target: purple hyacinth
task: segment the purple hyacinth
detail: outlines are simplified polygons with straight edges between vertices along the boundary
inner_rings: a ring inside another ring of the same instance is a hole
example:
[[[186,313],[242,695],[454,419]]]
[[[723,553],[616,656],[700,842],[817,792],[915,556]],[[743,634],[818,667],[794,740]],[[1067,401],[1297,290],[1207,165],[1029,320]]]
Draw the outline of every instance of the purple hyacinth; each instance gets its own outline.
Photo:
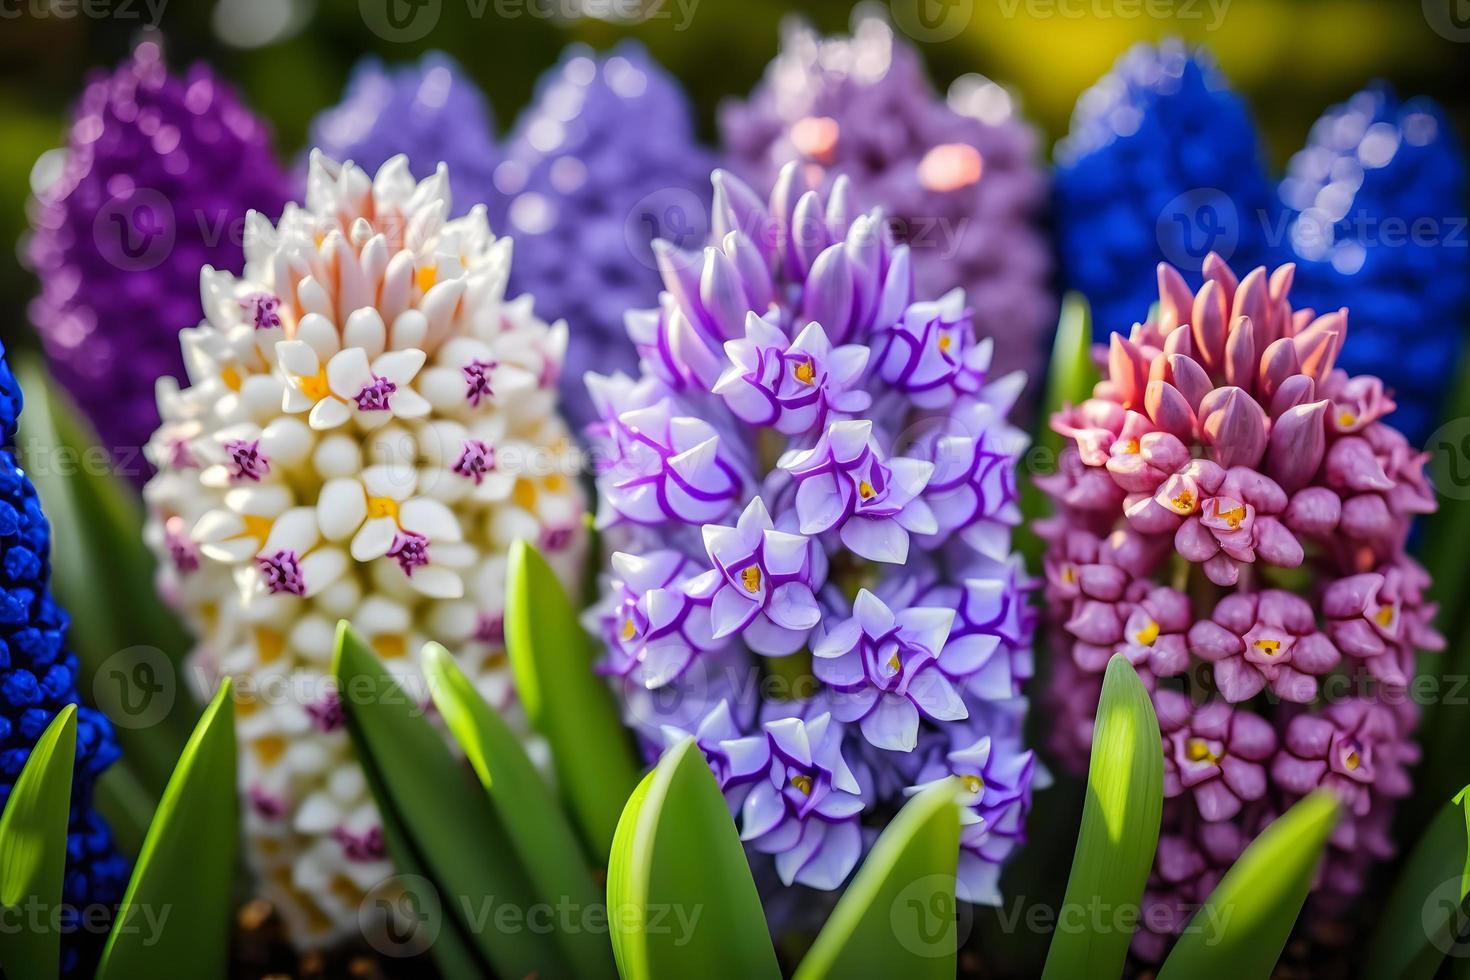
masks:
[[[90,419],[123,473],[140,485],[150,475],[140,450],[158,424],[154,382],[162,376],[185,377],[177,336],[181,329],[196,326],[202,318],[199,270],[210,266],[239,273],[243,264],[241,229],[251,208],[276,219],[287,198],[287,181],[270,148],[268,130],[205,65],[197,64],[182,75],[169,75],[158,44],[144,41],[115,72],[93,76],[77,104],[60,167],[37,192],[28,257],[42,284],[29,314],[44,343],[53,372]]]
[[[604,56],[574,44],[538,82],[534,101],[517,121],[493,178],[503,211],[491,210],[494,228],[514,238],[516,259],[511,274],[512,291],[536,295],[539,311],[550,318],[565,318],[571,330],[562,387],[564,411],[579,427],[597,417],[580,379],[585,371],[633,371],[638,361],[623,332],[623,312],[649,304],[659,291],[659,280],[649,243],[657,236],[692,245],[703,239],[710,156],[697,144],[690,109],[677,81],[654,62],[637,42],[625,42]]]
[[[714,173],[711,244],[701,251],[660,240],[654,247],[665,288],[653,308],[628,311],[626,326],[640,356],[640,374],[586,377],[600,420],[590,428],[600,502],[597,521],[613,557],[593,623],[607,648],[599,669],[618,679],[625,717],[651,755],[691,733],[710,762],[752,851],[771,854],[782,881],[834,889],[851,873],[865,844],[935,759],[986,769],[990,742],[998,788],[967,825],[962,863],[976,901],[995,901],[996,870],[1020,841],[1031,781],[1020,736],[1021,682],[1031,675],[1032,616],[1024,607],[1031,583],[1010,548],[1010,530],[1019,522],[1013,468],[1024,440],[1005,418],[1025,378],[990,378],[988,344],[974,342],[963,294],[932,300],[916,294],[911,247],[895,242],[880,211],[859,213],[842,177],[824,194],[794,164],[784,169],[768,202],[728,172]]]
[[[492,110],[481,90],[454,59],[442,52],[432,50],[415,63],[386,67],[377,57],[362,58],[353,69],[340,103],[319,113],[311,122],[306,146],[319,149],[334,160],[350,160],[371,174],[397,154],[407,154],[412,177],[420,181],[433,175],[440,162],[448,165],[452,216],[465,215],[475,204],[484,204],[497,214],[493,178],[498,156]],[[305,154],[297,167],[297,184],[304,186],[307,169]]]
[[[773,187],[781,167],[794,160],[810,171],[846,174],[860,207],[881,206],[898,237],[910,244],[919,292],[936,298],[956,287],[965,289],[979,336],[993,338],[999,370],[1023,369],[1036,375],[1044,361],[1048,337],[1055,322],[1051,249],[1043,228],[1048,189],[1033,130],[1021,120],[1007,91],[978,75],[965,75],[952,86],[947,100],[936,95],[915,49],[895,39],[891,26],[865,8],[855,14],[851,36],[823,38],[805,23],[792,22],[783,35],[781,50],[748,100],[724,104],[719,119],[730,168],[762,191]]]

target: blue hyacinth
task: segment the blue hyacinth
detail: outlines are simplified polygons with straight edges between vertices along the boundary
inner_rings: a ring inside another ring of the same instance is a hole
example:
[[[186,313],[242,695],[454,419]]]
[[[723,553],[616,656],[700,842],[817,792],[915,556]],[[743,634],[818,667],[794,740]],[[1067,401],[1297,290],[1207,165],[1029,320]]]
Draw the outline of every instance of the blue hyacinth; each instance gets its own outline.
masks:
[[[69,618],[53,599],[50,589],[50,530],[33,485],[11,452],[22,401],[21,390],[5,359],[0,345],[0,425],[5,435],[0,453],[0,805],[6,803],[35,743],[64,705],[78,703],[78,659],[63,644]],[[128,877],[128,864],[115,848],[109,828],[92,806],[93,789],[100,775],[120,754],[110,721],[92,708],[78,707],[77,742],[63,902],[78,909],[94,905],[112,906],[119,901]],[[74,964],[85,942],[67,942],[63,965]]]
[[[1400,101],[1388,86],[1376,83],[1329,110],[1313,126],[1306,146],[1293,157],[1279,193],[1290,214],[1285,247],[1298,266],[1294,294],[1316,309],[1349,306],[1351,343],[1345,346],[1338,363],[1349,372],[1381,375],[1399,405],[1394,422],[1416,444],[1421,444],[1436,424],[1462,341],[1470,295],[1470,244],[1466,237],[1466,170],[1462,150],[1438,104],[1423,98]]]
[[[452,216],[464,215],[478,202],[493,206],[493,174],[498,159],[492,110],[483,93],[452,57],[433,50],[416,63],[387,68],[376,57],[363,58],[354,68],[341,103],[318,114],[310,125],[307,148],[318,148],[335,160],[351,160],[371,174],[395,154],[408,154],[411,174],[421,180],[433,174],[440,161],[448,164]],[[305,186],[305,154],[298,167],[298,184]]]
[[[1081,96],[1074,111],[1069,134],[1056,148],[1056,214],[1064,283],[1090,299],[1098,339],[1144,319],[1157,292],[1151,276],[1137,274],[1163,260],[1177,267],[1197,286],[1201,261],[1213,249],[1237,268],[1252,268],[1266,261],[1268,232],[1276,226],[1274,197],[1260,152],[1256,129],[1245,103],[1230,90],[1207,55],[1172,40],[1157,47],[1138,45],[1126,53],[1108,74]]]

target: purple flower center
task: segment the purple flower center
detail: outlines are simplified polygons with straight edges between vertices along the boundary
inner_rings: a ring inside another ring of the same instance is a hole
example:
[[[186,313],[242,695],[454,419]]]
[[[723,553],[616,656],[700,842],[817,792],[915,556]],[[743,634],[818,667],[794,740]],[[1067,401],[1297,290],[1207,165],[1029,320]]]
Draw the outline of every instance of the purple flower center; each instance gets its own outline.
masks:
[[[414,568],[425,566],[429,563],[428,547],[429,543],[427,536],[412,531],[400,530],[395,536],[387,555],[397,560],[405,575],[411,576]]]
[[[453,472],[470,479],[478,486],[482,483],[485,474],[495,468],[495,454],[493,448],[480,440],[466,439],[461,453],[453,468]]]
[[[329,691],[321,699],[306,706],[306,710],[314,726],[321,732],[330,732],[341,728],[345,723],[345,712],[339,696],[335,691]]]
[[[300,566],[299,556],[294,550],[284,549],[269,556],[257,556],[255,561],[269,592],[275,594],[283,592],[298,596],[304,596],[305,585]]]
[[[381,827],[374,827],[363,833],[358,834],[339,826],[333,832],[333,837],[342,847],[344,854],[349,860],[360,861],[374,861],[383,859],[386,855]]]
[[[259,450],[259,440],[230,440],[223,445],[230,464],[234,469],[231,479],[238,481],[247,479],[258,483],[270,469],[269,459]]]
[[[247,792],[252,809],[264,818],[274,820],[280,819],[286,815],[286,803],[257,786],[251,786]]]
[[[497,367],[497,362],[475,359],[463,366],[462,372],[466,382],[466,398],[472,406],[478,406],[482,398],[493,397],[493,393],[487,373]]]
[[[502,615],[482,613],[478,616],[473,638],[479,642],[499,646],[504,644],[504,619]]]
[[[200,565],[199,552],[185,530],[182,519],[176,515],[169,518],[165,524],[165,542],[171,558],[177,570],[182,573],[188,573],[197,570]]]
[[[281,321],[278,311],[280,303],[279,298],[271,294],[262,292],[253,294],[242,299],[239,303],[252,320],[255,329],[267,329],[281,326]]]
[[[557,552],[565,549],[572,541],[573,531],[571,527],[546,528],[541,536],[540,546],[543,551]]]
[[[358,409],[364,412],[375,411],[390,411],[390,397],[397,389],[397,384],[386,378],[374,376],[372,380],[364,385],[356,395],[355,399]]]

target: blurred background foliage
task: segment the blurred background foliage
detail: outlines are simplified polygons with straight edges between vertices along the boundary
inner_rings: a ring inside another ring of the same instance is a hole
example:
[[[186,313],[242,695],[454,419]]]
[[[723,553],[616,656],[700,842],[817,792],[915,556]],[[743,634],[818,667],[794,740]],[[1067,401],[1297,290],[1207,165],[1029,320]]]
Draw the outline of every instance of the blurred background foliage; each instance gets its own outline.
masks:
[[[852,10],[848,0],[643,0],[654,15],[640,23],[577,15],[579,0],[0,0],[0,243],[0,335],[11,348],[32,344],[24,312],[35,286],[14,255],[24,229],[31,170],[38,155],[60,143],[65,117],[92,68],[116,64],[156,16],[174,68],[205,58],[240,89],[248,104],[272,121],[283,156],[300,151],[312,115],[338,100],[350,67],[365,53],[400,62],[435,47],[452,53],[485,89],[503,133],[529,99],[536,79],[572,40],[607,48],[622,37],[636,36],[684,83],[696,107],[703,136],[714,140],[716,107],[725,96],[747,93],[777,50],[780,21],[796,12],[827,32],[846,31]],[[1278,170],[1322,110],[1377,76],[1393,83],[1402,95],[1430,94],[1444,102],[1462,136],[1470,131],[1470,48],[1437,32],[1431,22],[1448,23],[1457,0],[891,0],[892,17],[901,25],[921,11],[946,39],[921,43],[934,82],[942,88],[962,73],[978,72],[1010,86],[1049,146],[1065,132],[1073,102],[1131,43],[1173,36],[1208,45],[1255,111],[1269,158]],[[433,29],[411,43],[384,39],[367,22],[388,3],[439,6]],[[580,0],[584,9],[625,12],[639,0]]]

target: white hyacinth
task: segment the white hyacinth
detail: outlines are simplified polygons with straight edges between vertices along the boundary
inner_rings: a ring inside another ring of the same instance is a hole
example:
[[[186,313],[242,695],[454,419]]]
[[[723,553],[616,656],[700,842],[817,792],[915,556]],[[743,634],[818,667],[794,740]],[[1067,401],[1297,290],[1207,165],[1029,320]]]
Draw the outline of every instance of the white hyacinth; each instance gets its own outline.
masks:
[[[549,326],[534,315],[531,297],[505,299],[511,242],[492,236],[482,207],[450,222],[447,170],[416,184],[402,156],[386,162],[376,176],[313,154],[305,206],[289,205],[277,226],[251,212],[245,231],[244,276],[203,269],[204,322],[180,335],[191,384],[158,383],[162,422],[147,450],[159,473],[147,485],[148,541],[160,558],[160,588],[189,621],[198,639],[191,672],[205,689],[225,674],[235,678],[247,847],[263,893],[282,910],[295,943],[306,949],[355,934],[360,897],[389,874],[379,819],[342,724],[341,704],[329,679],[335,622],[347,618],[411,691],[424,694],[417,658],[427,640],[444,644],[492,704],[514,709],[501,622],[506,549],[517,538],[538,544],[570,589],[582,564],[584,499],[575,473],[579,459],[557,410],[556,387],[567,340],[565,323]]]

